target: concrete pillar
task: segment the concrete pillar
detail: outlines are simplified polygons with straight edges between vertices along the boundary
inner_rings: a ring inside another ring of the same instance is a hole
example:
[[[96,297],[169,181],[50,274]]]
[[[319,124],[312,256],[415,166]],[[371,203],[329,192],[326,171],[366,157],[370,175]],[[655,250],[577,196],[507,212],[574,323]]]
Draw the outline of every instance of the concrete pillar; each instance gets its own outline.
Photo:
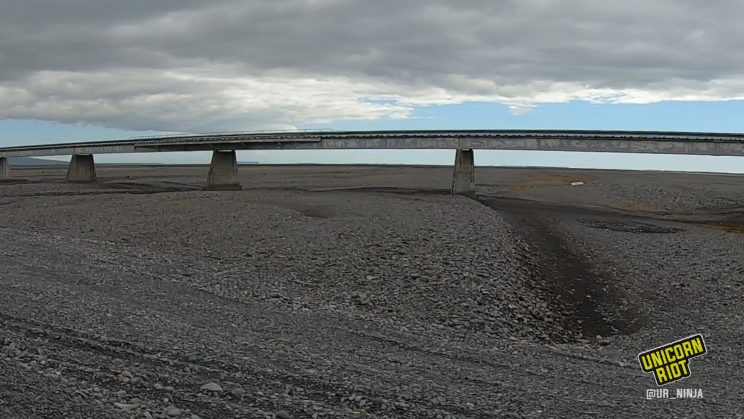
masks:
[[[5,157],[0,157],[0,179],[6,179],[10,178],[10,166],[7,158]]]
[[[88,182],[96,182],[96,173],[93,155],[91,154],[79,154],[72,156],[68,169],[66,180],[68,182],[79,182],[83,183]]]
[[[456,152],[452,184],[452,194],[475,195],[474,168],[474,153],[472,149],[457,149]]]
[[[238,169],[236,157],[236,153],[234,150],[226,151],[215,150],[212,157],[206,185],[204,190],[217,190],[221,191],[230,190],[241,190],[241,186],[238,177]]]

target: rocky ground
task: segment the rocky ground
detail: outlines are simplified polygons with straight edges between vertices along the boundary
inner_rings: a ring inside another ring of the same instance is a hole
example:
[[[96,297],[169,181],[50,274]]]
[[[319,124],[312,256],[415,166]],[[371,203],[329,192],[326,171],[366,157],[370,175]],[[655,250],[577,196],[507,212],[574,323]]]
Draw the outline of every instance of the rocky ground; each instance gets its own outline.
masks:
[[[448,195],[451,168],[366,167],[241,167],[242,192],[202,192],[205,167],[103,167],[95,185],[64,184],[64,168],[14,168],[14,179],[0,185],[0,417],[226,418],[319,417],[744,417],[740,383],[744,377],[742,313],[744,298],[744,176],[532,169],[477,169],[478,196],[474,199]],[[656,388],[652,375],[641,373],[637,353],[696,333],[704,335],[709,353],[691,361],[692,376],[667,387],[703,389],[703,400],[646,400],[646,390]]]

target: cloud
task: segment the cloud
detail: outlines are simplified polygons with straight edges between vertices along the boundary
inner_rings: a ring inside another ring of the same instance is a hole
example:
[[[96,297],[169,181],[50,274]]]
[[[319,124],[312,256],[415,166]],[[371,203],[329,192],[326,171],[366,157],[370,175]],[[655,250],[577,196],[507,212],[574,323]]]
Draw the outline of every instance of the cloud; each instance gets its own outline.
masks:
[[[744,27],[738,22],[744,13],[744,2],[724,0],[713,3],[695,0],[623,1],[558,0],[378,1],[348,0],[200,1],[182,0],[82,1],[29,0],[21,2],[0,0],[0,118],[38,118],[72,123],[81,122],[120,128],[174,131],[209,131],[289,128],[312,122],[329,122],[342,119],[409,118],[416,107],[477,101],[504,103],[516,114],[522,114],[540,104],[584,100],[601,103],[649,103],[666,100],[727,100],[744,98],[744,57],[737,52],[744,39]]]

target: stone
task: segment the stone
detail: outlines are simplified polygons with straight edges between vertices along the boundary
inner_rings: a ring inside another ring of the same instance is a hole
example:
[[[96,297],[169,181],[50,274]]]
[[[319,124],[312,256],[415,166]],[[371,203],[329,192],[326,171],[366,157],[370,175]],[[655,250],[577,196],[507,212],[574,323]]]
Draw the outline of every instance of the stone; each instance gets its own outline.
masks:
[[[172,417],[176,417],[181,416],[184,412],[183,410],[175,407],[169,407],[165,412],[166,415]]]
[[[122,370],[117,376],[117,380],[124,383],[128,383],[134,380],[133,376],[130,372],[126,370]]]
[[[114,405],[115,407],[125,411],[130,411],[139,407],[139,405],[137,404],[129,404],[117,402],[115,402]]]
[[[221,386],[216,383],[212,382],[205,384],[200,388],[203,391],[217,392],[221,392],[223,390]]]

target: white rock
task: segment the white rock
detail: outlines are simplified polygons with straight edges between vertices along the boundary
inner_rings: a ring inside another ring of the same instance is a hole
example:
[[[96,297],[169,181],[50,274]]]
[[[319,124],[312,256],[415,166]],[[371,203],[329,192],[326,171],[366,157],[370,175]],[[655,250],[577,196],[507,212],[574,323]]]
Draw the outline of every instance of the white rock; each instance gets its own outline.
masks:
[[[180,416],[184,413],[183,410],[175,407],[171,407],[167,409],[165,413],[168,416],[175,417]]]
[[[130,411],[140,406],[136,404],[129,404],[117,402],[116,403],[115,401],[114,406],[122,410],[126,411]]]

